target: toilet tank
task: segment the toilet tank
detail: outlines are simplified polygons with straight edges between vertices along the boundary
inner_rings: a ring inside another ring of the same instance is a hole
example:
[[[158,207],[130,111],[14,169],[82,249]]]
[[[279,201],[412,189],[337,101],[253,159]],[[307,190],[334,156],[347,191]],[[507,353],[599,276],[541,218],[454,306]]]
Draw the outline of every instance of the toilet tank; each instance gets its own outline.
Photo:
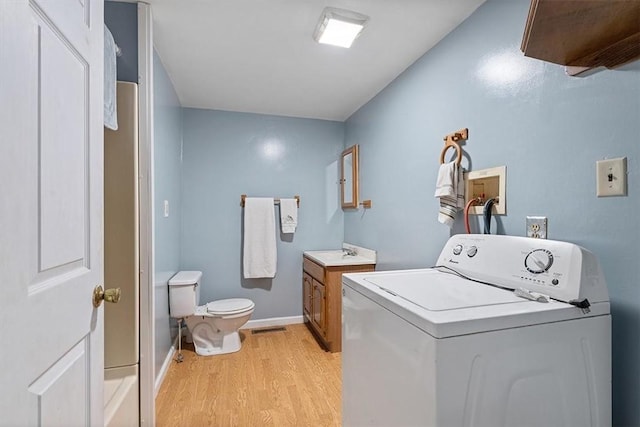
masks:
[[[203,273],[199,271],[180,271],[169,280],[169,294],[170,316],[176,318],[182,318],[193,315],[199,302],[200,282]]]

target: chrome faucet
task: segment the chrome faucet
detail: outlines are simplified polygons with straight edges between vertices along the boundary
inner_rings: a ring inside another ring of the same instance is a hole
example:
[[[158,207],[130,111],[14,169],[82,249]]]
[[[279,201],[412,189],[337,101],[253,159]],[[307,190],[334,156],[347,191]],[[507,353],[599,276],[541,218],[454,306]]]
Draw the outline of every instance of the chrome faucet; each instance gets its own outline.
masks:
[[[357,254],[357,253],[354,249],[350,248],[343,247],[342,249],[343,253],[343,257],[346,256],[356,256]]]

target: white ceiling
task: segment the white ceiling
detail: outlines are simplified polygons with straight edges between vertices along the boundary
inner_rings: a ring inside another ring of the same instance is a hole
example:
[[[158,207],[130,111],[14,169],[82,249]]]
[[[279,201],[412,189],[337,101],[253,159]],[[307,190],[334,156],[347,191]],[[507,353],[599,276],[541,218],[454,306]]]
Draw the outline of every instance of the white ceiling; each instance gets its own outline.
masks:
[[[373,97],[409,66],[469,16],[484,0],[269,0],[150,0],[154,21],[154,41],[155,47],[173,83],[183,107],[190,107],[343,121]],[[325,6],[343,8],[370,16],[369,24],[350,49],[318,44],[313,39],[313,32]]]

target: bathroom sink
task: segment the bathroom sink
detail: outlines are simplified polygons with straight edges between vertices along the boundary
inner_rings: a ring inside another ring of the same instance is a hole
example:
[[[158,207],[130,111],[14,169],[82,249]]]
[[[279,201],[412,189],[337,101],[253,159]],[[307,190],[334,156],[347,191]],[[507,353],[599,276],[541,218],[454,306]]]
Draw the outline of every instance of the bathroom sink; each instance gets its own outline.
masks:
[[[351,245],[347,246],[345,244],[345,249],[349,249],[356,252],[356,255],[350,255],[342,249],[313,251],[305,251],[304,254],[309,258],[324,266],[362,265],[372,264],[376,263],[375,251],[373,251]]]

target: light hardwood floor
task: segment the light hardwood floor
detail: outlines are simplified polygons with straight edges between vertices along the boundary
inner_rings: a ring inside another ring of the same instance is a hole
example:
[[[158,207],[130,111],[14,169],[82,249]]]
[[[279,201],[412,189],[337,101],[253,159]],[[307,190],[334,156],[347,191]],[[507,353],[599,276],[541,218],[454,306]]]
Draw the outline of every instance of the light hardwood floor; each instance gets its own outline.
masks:
[[[172,362],[156,400],[156,423],[158,427],[171,426],[214,426],[218,427],[233,426],[341,426],[341,354],[324,352],[304,324],[286,325],[286,331],[252,334],[250,330],[241,331],[243,345],[240,351],[232,354],[204,357],[196,355],[191,344],[183,345],[184,362],[180,363]]]

